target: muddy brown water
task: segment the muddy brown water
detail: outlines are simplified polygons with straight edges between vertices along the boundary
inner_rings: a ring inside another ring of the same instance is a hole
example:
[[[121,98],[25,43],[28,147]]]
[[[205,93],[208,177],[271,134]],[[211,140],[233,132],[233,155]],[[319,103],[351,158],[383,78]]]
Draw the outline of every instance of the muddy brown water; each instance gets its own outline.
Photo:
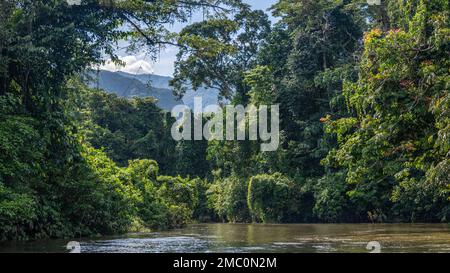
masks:
[[[348,252],[365,253],[370,252],[367,248],[368,242],[378,242],[381,248],[381,252],[400,252],[413,253],[436,252],[450,252],[450,225],[446,224],[314,224],[288,225],[226,224],[199,224],[189,226],[183,229],[164,232],[129,234],[124,236],[77,239],[72,239],[80,242],[81,252],[94,253],[213,253],[221,252],[238,253],[333,253]],[[47,240],[43,241],[23,242],[9,242],[0,244],[0,252],[68,252],[66,246],[69,240]]]

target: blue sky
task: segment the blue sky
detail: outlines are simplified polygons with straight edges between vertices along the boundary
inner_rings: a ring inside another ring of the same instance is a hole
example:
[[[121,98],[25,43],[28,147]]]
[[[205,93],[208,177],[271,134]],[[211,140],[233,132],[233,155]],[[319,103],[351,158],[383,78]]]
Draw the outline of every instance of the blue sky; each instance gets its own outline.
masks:
[[[247,0],[243,1],[251,5],[254,9],[258,9],[265,10],[269,8],[278,1],[276,0]]]
[[[174,63],[176,58],[177,50],[175,47],[168,47],[160,51],[158,60],[156,62],[146,58],[144,53],[138,53],[135,55],[129,55],[122,51],[118,52],[121,58],[127,65],[124,67],[118,67],[110,62],[108,62],[100,68],[112,71],[117,71],[119,70],[135,74],[149,73],[166,76],[172,76],[174,71]],[[265,11],[279,0],[245,0],[243,1],[251,5],[255,9],[260,9]],[[180,24],[175,24],[172,30],[177,31],[181,29],[184,26]],[[192,21],[196,20],[195,15]]]

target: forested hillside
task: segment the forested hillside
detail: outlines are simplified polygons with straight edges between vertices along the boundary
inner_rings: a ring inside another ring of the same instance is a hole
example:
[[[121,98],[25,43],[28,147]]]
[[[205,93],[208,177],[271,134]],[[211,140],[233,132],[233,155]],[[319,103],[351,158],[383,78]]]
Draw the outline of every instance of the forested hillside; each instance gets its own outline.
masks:
[[[253,11],[239,0],[148,1],[144,0],[114,1],[83,0],[81,5],[69,5],[65,0],[1,0],[0,9],[0,240],[72,237],[174,228],[198,221],[286,223],[325,222],[450,222],[450,9],[448,0],[403,0],[381,1],[381,6],[370,6],[364,0],[280,0],[270,11],[281,20],[272,25],[264,11]],[[114,47],[121,39],[130,41],[130,52],[143,50],[156,56],[161,47],[171,44],[179,48],[172,87],[177,96],[186,93],[186,85],[217,90],[224,99],[232,104],[280,105],[281,146],[276,152],[261,152],[259,141],[173,141],[170,132],[174,119],[151,98],[122,98],[85,85],[82,79],[107,58],[118,61]],[[170,33],[166,23],[187,22],[194,10],[207,10],[204,21],[191,23],[179,33]]]
[[[172,79],[173,78],[149,74],[131,74],[119,71],[115,72],[112,72],[104,70],[97,70],[89,75],[85,81],[87,82],[90,87],[102,89],[110,93],[126,98],[142,98],[151,97],[157,99],[157,106],[169,112],[176,106],[182,104],[186,105],[193,109],[194,105],[194,97],[201,97],[204,105],[218,105],[218,92],[214,89],[208,90],[204,88],[194,91],[189,88],[182,98],[179,98],[174,94],[172,89],[169,84]]]

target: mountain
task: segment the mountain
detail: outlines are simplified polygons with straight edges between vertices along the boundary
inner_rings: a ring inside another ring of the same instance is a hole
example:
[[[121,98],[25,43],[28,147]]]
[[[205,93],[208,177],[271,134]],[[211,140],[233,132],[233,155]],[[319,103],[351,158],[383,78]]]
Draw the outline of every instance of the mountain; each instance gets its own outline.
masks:
[[[151,74],[132,74],[120,71],[116,72],[116,73],[122,76],[129,78],[137,79],[138,80],[145,84],[152,84],[150,85],[157,88],[166,89],[171,89],[169,82],[172,78],[171,77],[155,75]]]
[[[117,94],[119,96],[127,98],[138,97],[152,97],[156,99],[159,107],[170,112],[175,105],[183,104],[193,109],[195,97],[202,97],[203,101],[203,106],[210,105],[218,105],[218,92],[214,90],[210,90],[203,88],[196,91],[189,89],[181,101],[176,98],[169,84],[171,78],[163,76],[148,74],[138,74],[136,75],[123,72],[114,72],[103,70],[91,74],[92,79],[89,84],[92,87],[97,87],[111,93]]]

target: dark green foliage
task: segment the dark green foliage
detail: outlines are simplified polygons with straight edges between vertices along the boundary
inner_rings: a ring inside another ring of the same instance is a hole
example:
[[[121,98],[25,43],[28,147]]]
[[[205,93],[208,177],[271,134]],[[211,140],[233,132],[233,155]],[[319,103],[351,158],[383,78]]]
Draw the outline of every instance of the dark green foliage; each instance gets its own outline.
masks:
[[[159,160],[164,172],[168,172],[172,145],[158,141],[167,138],[167,129],[171,121],[163,116],[152,101],[144,99],[132,101],[121,100],[96,92],[89,98],[76,95],[87,90],[72,79],[90,67],[100,64],[105,54],[117,62],[114,50],[117,41],[128,38],[132,41],[131,51],[140,45],[145,45],[149,54],[154,57],[162,45],[169,43],[172,37],[162,22],[186,21],[194,10],[208,8],[216,5],[233,6],[238,5],[240,1],[200,0],[181,5],[172,1],[122,1],[113,6],[104,5],[104,1],[90,0],[82,1],[82,5],[70,5],[64,0],[47,1],[39,0],[5,0],[0,3],[0,240],[83,236],[122,233],[128,231],[133,223],[140,222],[150,227],[163,225],[163,228],[185,224],[187,217],[177,218],[180,214],[191,216],[191,211],[166,204],[167,200],[159,198],[156,186],[149,183],[151,179],[137,167],[137,162],[130,163],[130,170],[120,168],[102,151],[92,148],[88,141],[99,141],[94,146],[103,148],[123,166],[131,159],[145,159],[154,158]],[[210,15],[218,15],[223,10],[218,10]],[[133,27],[122,27],[126,23]]]
[[[2,240],[13,238],[27,238],[28,231],[33,225],[37,217],[36,204],[32,196],[28,194],[19,194],[8,189],[0,182],[0,222],[1,226],[0,231]]]
[[[193,180],[194,185],[196,190],[195,194],[197,197],[197,201],[194,205],[193,216],[192,218],[197,221],[204,222],[209,222],[217,220],[217,215],[214,210],[211,206],[208,199],[208,191],[212,185],[206,180],[197,178]]]
[[[243,178],[235,176],[231,176],[223,179],[217,177],[216,180],[209,190],[209,204],[216,212],[222,220],[233,222],[247,222],[251,220],[249,210],[247,204],[248,182]]]
[[[95,148],[105,148],[106,153],[116,162],[123,166],[127,164],[128,160],[137,159],[152,159],[157,161],[161,168],[161,173],[166,174],[172,174],[174,170],[173,163],[174,159],[175,145],[170,133],[171,127],[174,121],[169,114],[164,112],[156,106],[155,101],[149,98],[147,99],[135,98],[130,100],[100,91],[93,90],[89,90],[86,99],[87,104],[84,110],[87,114],[86,133],[87,139]]]
[[[313,210],[314,215],[323,222],[329,222],[333,223],[338,222],[351,222],[353,213],[349,210],[352,208],[347,196],[347,194],[349,187],[345,180],[346,174],[343,172],[338,172],[334,173],[330,173],[319,179],[314,187],[314,194],[315,204]],[[362,217],[359,221],[365,221]]]
[[[179,177],[158,176],[159,166],[154,160],[135,160],[129,162],[129,166],[121,172],[120,176],[124,179],[131,182],[132,185],[138,189],[138,197],[136,205],[137,212],[137,216],[143,226],[152,229],[157,229],[180,228],[192,221],[194,214],[200,206],[198,195],[198,184],[202,181],[198,179],[192,180]]]
[[[180,177],[175,177],[159,176],[157,182],[160,186],[158,192],[160,197],[164,199],[169,201],[171,204],[175,204],[179,205],[184,206],[190,210],[192,215],[193,207],[197,202],[196,190],[194,182]]]
[[[298,172],[307,177],[320,177],[324,171],[319,162],[326,154],[331,141],[324,134],[321,118],[329,116],[340,115],[342,104],[332,104],[336,97],[340,95],[342,81],[350,72],[350,68],[345,66],[353,61],[353,55],[358,49],[359,40],[362,36],[362,28],[357,22],[359,14],[348,9],[346,5],[340,2],[307,0],[299,1],[282,0],[275,7],[275,13],[283,18],[282,22],[289,36],[290,47],[283,64],[285,73],[281,82],[275,87],[278,92],[276,102],[280,103],[280,114],[285,140],[283,144],[288,159],[285,163],[289,164],[288,168],[293,171],[293,176]],[[269,60],[265,57],[267,64],[275,63],[276,61]],[[269,44],[269,48],[274,46]]]
[[[207,150],[209,146],[208,140],[181,140],[176,144],[174,157],[176,157],[172,163],[178,175],[185,176],[198,177],[205,178],[210,176],[211,166],[210,168],[211,163],[207,159]],[[191,114],[191,124],[194,124],[199,121],[200,117],[192,113]],[[194,126],[191,126],[191,136],[194,136]],[[208,120],[203,117],[203,125]]]
[[[178,228],[195,221],[266,222],[448,222],[450,218],[450,79],[449,4],[447,0],[429,0],[382,1],[382,5],[369,7],[366,1],[280,0],[272,9],[281,20],[271,28],[267,15],[235,0],[197,0],[179,5],[179,1],[123,1],[113,6],[106,6],[94,0],[83,1],[83,5],[69,6],[66,1],[5,0],[0,3],[0,240],[67,237],[122,233],[132,230]],[[143,45],[152,57],[158,52],[159,45],[176,44],[180,47],[173,84],[178,95],[182,95],[187,87],[200,88],[204,86],[218,89],[232,104],[280,104],[281,146],[277,152],[261,153],[258,141],[173,141],[169,133],[174,120],[158,108],[156,102],[149,98],[125,99],[83,86],[78,78],[87,73],[86,68],[100,64],[104,53],[115,61],[114,44],[121,39],[130,39],[132,51]],[[217,5],[231,9],[215,8],[204,21],[188,26],[179,34],[169,33],[164,22],[186,21],[195,9]]]
[[[300,216],[295,221],[353,222],[380,221],[448,221],[449,203],[449,175],[448,105],[449,7],[448,1],[382,1],[381,6],[368,6],[367,1],[281,0],[273,8],[274,14],[282,18],[271,31],[260,38],[255,59],[241,64],[245,68],[240,77],[228,78],[226,83],[236,89],[232,102],[238,104],[280,104],[282,137],[282,145],[277,152],[260,153],[254,142],[213,141],[209,144],[208,155],[212,168],[221,172],[220,179],[210,189],[217,212],[224,218],[234,221],[229,204],[239,204],[241,190],[227,190],[227,185],[234,185],[235,176],[250,177],[254,175],[280,173],[298,184]],[[213,25],[204,25],[206,32],[196,32],[214,39],[217,44],[210,43],[209,55],[202,56],[196,50],[183,52],[178,61],[178,77],[195,81],[198,85],[224,81],[222,76],[199,69],[187,70],[184,66],[189,64],[193,67],[206,62],[210,71],[222,71],[224,65],[216,59],[239,61],[240,50],[233,49],[236,44],[231,35],[235,31],[231,22],[221,29],[222,36],[209,35]],[[261,192],[275,198],[276,179],[271,179]],[[284,221],[259,208],[257,220]],[[217,55],[213,49],[227,49]],[[185,41],[188,47],[196,47],[191,42]]]
[[[228,17],[221,19],[209,20],[193,24],[187,27],[179,34],[178,43],[182,46],[177,57],[180,61],[175,64],[175,74],[172,83],[177,93],[181,95],[186,92],[186,85],[191,83],[195,91],[202,86],[219,90],[220,96],[229,99],[239,100],[245,103],[248,89],[243,82],[245,71],[253,67],[261,43],[270,30],[270,23],[266,14],[261,11],[252,11],[248,5],[240,5],[236,14],[231,14],[232,18]]]
[[[247,201],[252,217],[256,221],[261,221],[265,223],[276,223],[293,221],[294,222],[299,222],[291,217],[296,214],[299,209],[298,197],[300,190],[292,181],[277,172],[275,175],[258,175],[251,178],[249,184]]]
[[[48,155],[44,152],[48,147],[50,141],[42,137],[35,127],[38,123],[34,122],[31,118],[12,118],[2,123],[0,135],[2,140],[2,157],[0,161],[1,174],[0,179],[0,190],[1,200],[0,205],[1,239],[18,239],[46,237],[58,237],[79,236],[89,234],[113,234],[127,231],[130,214],[130,201],[122,182],[115,177],[116,173],[114,165],[104,154],[87,147],[81,147],[79,154],[66,163],[61,161],[60,166],[67,166],[62,170],[55,169],[55,165],[48,163]],[[50,173],[52,177],[46,177]]]
[[[448,141],[442,121],[449,119],[445,117],[449,88],[449,7],[447,1],[406,1],[397,7],[400,12],[406,12],[408,17],[392,18],[390,22],[398,24],[401,29],[394,29],[384,32],[378,28],[367,33],[364,38],[365,48],[360,65],[359,80],[355,83],[347,83],[344,92],[349,105],[357,114],[357,118],[341,119],[329,123],[329,130],[339,135],[339,149],[330,153],[326,162],[330,166],[339,166],[347,170],[346,180],[350,185],[348,196],[355,204],[355,214],[363,217],[367,212],[384,216],[380,219],[411,221],[448,221],[448,175],[437,175],[436,170],[445,171],[449,153]],[[442,142],[443,135],[446,140]]]

